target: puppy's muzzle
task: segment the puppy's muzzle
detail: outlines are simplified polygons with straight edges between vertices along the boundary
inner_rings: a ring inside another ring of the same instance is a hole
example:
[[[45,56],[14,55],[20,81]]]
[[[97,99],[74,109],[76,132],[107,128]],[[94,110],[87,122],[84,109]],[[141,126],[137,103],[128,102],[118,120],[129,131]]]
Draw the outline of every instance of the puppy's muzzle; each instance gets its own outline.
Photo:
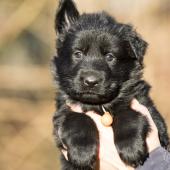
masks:
[[[103,74],[99,74],[101,73],[96,71],[90,70],[84,70],[80,72],[80,80],[82,85],[87,88],[93,88],[97,87],[101,85],[104,79],[102,75]]]

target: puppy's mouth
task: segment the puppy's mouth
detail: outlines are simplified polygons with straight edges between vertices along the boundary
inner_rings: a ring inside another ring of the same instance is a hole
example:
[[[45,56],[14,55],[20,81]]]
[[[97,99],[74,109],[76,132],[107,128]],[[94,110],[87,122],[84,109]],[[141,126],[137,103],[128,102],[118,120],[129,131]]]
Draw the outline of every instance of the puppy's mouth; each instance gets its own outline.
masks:
[[[77,99],[83,103],[90,104],[102,104],[108,102],[108,99],[106,98],[102,95],[91,93],[82,93],[84,94],[79,94],[79,97]]]
[[[100,104],[105,104],[111,101],[112,100],[117,97],[118,93],[106,94],[99,94],[92,92],[85,92],[81,93],[76,93],[73,95],[72,96],[73,99],[83,103],[86,104],[93,104],[91,105]]]

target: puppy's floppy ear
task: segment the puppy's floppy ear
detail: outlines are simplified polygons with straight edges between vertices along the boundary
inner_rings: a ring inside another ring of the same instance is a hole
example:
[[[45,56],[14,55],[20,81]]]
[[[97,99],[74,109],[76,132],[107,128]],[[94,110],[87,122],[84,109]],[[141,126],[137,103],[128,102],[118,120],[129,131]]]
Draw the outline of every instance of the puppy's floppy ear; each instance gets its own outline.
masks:
[[[131,57],[135,58],[141,63],[143,62],[143,58],[146,52],[147,46],[148,46],[147,42],[143,40],[139,34],[135,31],[131,25],[124,25],[122,29],[121,28],[121,32],[124,32],[124,36],[126,36],[124,38],[127,50],[130,56]]]
[[[131,50],[131,56],[134,57],[139,60],[140,63],[142,63],[144,55],[145,55],[146,51],[148,45],[147,42],[145,42],[136,32],[136,36],[134,37],[130,37],[128,43],[129,41],[130,52]]]
[[[55,26],[56,28],[56,32],[60,34],[63,33],[69,29],[70,24],[76,21],[79,17],[79,12],[78,12],[76,7],[73,1],[71,0],[60,0],[59,3],[59,7],[56,15]]]

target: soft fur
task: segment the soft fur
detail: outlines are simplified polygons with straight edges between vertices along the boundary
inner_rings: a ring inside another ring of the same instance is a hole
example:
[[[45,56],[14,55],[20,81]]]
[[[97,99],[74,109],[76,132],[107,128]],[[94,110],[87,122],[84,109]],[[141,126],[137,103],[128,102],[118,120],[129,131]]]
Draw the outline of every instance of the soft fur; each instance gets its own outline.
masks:
[[[155,107],[149,96],[150,86],[142,79],[143,67],[143,57],[147,48],[147,44],[135,30],[129,25],[120,23],[106,13],[84,14],[80,15],[74,4],[71,0],[61,0],[59,6],[56,17],[56,31],[58,35],[57,40],[57,55],[53,60],[55,79],[58,87],[56,103],[57,110],[53,118],[54,128],[54,133],[58,147],[63,149],[67,146],[68,156],[68,162],[61,156],[63,170],[81,170],[79,169],[91,170],[95,169],[96,165],[99,142],[98,132],[95,124],[91,118],[84,114],[71,111],[65,102],[80,104],[84,111],[93,110],[102,116],[103,112],[101,106],[103,105],[114,117],[114,122],[112,126],[114,130],[114,141],[121,159],[127,164],[136,167],[143,164],[148,155],[146,140],[150,127],[146,117],[135,111],[130,108],[130,103],[133,98],[137,98],[139,102],[145,105],[149,110],[153,119],[157,126],[162,147],[168,148],[169,143],[166,126],[162,117]]]

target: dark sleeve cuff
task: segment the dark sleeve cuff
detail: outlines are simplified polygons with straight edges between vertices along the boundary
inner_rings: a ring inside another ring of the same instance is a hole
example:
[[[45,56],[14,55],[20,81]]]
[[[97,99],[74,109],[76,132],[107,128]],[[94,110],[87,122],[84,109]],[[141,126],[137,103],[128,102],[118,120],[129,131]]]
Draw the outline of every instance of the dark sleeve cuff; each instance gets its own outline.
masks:
[[[170,153],[163,148],[161,147],[159,147],[157,148],[150,153],[149,157],[145,162],[143,166],[137,168],[136,170],[170,170]]]

